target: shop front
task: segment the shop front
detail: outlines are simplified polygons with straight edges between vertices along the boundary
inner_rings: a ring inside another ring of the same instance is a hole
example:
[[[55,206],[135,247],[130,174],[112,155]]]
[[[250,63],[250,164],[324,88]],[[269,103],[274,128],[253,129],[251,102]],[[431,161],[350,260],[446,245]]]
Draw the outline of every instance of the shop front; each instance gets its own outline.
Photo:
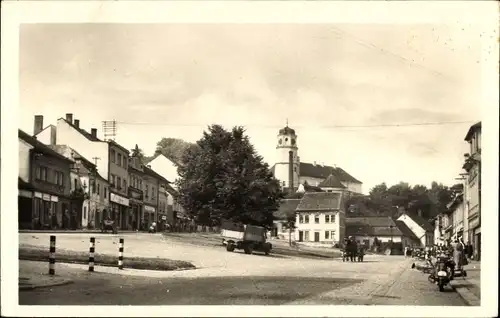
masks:
[[[69,200],[61,197],[41,192],[35,191],[33,194],[33,212],[32,216],[34,228],[45,229],[56,229],[60,228],[69,229],[71,223],[69,207]]]
[[[474,216],[474,217],[469,219],[469,228],[471,233],[470,237],[470,241],[472,245],[473,249],[473,255],[474,259],[479,261],[481,257],[481,228],[479,215]]]
[[[33,216],[33,191],[18,189],[18,219],[19,229],[31,229],[34,227]]]
[[[148,227],[153,222],[157,222],[157,220],[155,218],[156,208],[152,206],[144,204],[144,216],[143,221],[144,219],[144,224]]]
[[[115,193],[110,193],[110,201],[111,217],[117,224],[120,229],[125,230],[129,228],[129,220],[128,216],[129,208],[129,199]]]
[[[142,202],[135,200],[131,198],[130,201],[130,223],[132,227],[132,229],[136,230],[140,230],[141,223],[141,219],[140,218],[142,214],[143,206]]]

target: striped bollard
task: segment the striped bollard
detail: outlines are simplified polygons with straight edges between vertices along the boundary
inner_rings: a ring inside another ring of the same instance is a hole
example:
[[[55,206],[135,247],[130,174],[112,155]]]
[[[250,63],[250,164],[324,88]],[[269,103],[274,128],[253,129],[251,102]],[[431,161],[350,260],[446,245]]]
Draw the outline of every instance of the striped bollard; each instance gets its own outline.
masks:
[[[89,256],[89,267],[88,271],[91,272],[95,271],[94,270],[94,262],[95,244],[95,238],[93,237],[90,238]]]
[[[55,275],[55,262],[56,242],[56,236],[52,235],[50,237],[50,241],[49,260],[49,275]]]
[[[119,253],[118,264],[118,268],[121,270],[123,270],[123,258],[124,244],[124,240],[125,239],[121,238],[119,240]]]

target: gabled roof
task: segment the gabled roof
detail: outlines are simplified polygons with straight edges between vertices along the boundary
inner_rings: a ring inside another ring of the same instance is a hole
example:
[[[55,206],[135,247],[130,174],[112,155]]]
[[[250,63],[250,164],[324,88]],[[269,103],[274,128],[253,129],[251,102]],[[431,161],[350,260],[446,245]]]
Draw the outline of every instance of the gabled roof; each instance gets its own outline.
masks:
[[[19,129],[18,130],[18,137],[22,140],[33,146],[35,150],[44,154],[55,157],[68,162],[69,163],[73,163],[74,161],[60,154],[46,145],[39,141],[34,137]]]
[[[152,176],[168,184],[171,181],[169,181],[165,178],[150,168],[145,165],[144,164],[143,169],[144,173],[148,175]]]
[[[300,202],[296,210],[299,212],[304,211],[326,211],[337,210],[341,209],[342,205],[342,198],[340,193],[324,192],[306,192]]]
[[[301,161],[299,170],[300,172],[300,176],[305,176],[309,177],[326,179],[330,174],[334,174],[340,181],[358,183],[362,183],[349,174],[344,170],[338,167],[335,167],[323,165],[316,165],[309,163],[302,163]]]
[[[93,137],[92,134],[81,128],[77,127],[72,123],[61,117],[57,120],[62,120],[65,122],[81,134],[86,138],[91,141],[98,141],[103,142],[103,141],[96,137]]]
[[[318,187],[323,188],[339,188],[344,189],[347,188],[343,185],[342,184],[335,175],[331,174],[329,176],[318,185]]]
[[[18,177],[18,187],[19,189],[28,190],[33,190],[35,189],[34,185],[28,182],[25,182],[22,178]]]
[[[407,212],[403,213],[405,214],[412,219],[416,223],[426,231],[429,232],[429,231],[433,232],[434,231],[434,227],[426,220],[422,217],[417,214],[413,213],[407,211]]]
[[[156,159],[157,158],[161,156],[162,157],[163,157],[173,163],[174,165],[179,166],[181,165],[175,160],[173,160],[169,158],[163,154],[161,153],[157,153],[159,154],[155,154],[152,158],[148,159],[145,163],[149,163]]]
[[[466,141],[470,141],[474,132],[482,128],[482,124],[481,122],[477,122],[477,123],[471,126],[468,131],[464,139]]]
[[[356,217],[352,218],[345,218],[346,230],[346,236],[403,236],[403,234],[391,217]]]
[[[278,209],[278,210],[273,213],[274,217],[281,220],[287,219],[287,218],[295,215],[295,212],[301,200],[302,199],[285,199],[280,201],[280,205]]]
[[[415,240],[419,240],[415,233],[413,233],[409,227],[402,221],[396,220],[395,223],[396,225],[405,237]]]

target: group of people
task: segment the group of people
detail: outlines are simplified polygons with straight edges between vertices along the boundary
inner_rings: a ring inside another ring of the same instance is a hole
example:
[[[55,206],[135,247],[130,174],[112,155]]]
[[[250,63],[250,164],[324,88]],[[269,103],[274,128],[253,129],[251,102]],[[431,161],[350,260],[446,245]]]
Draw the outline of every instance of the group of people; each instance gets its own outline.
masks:
[[[445,243],[437,244],[431,247],[427,247],[424,249],[417,249],[405,247],[405,256],[415,257],[419,254],[425,256],[425,259],[430,260],[439,256],[447,256],[454,260],[455,268],[456,271],[462,271],[464,266],[468,264],[469,260],[472,259],[473,254],[473,250],[471,245],[464,242],[462,237],[455,237],[453,240],[449,239]]]
[[[365,246],[358,241],[356,241],[354,237],[350,236],[351,237],[345,237],[342,245],[343,257],[343,261],[349,260],[352,262],[359,261],[357,262],[362,262],[364,257],[365,251]]]

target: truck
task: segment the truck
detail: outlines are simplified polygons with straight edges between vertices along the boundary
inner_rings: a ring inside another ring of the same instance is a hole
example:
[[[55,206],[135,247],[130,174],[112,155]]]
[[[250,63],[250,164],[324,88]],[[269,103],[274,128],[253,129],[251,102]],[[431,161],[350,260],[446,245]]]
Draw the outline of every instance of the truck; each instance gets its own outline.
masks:
[[[236,249],[243,249],[246,254],[251,254],[255,251],[260,251],[265,253],[268,256],[272,248],[272,244],[267,241],[267,231],[266,227],[245,224],[230,222],[232,221],[222,221],[221,228],[222,244],[225,245],[228,252],[232,252]]]

